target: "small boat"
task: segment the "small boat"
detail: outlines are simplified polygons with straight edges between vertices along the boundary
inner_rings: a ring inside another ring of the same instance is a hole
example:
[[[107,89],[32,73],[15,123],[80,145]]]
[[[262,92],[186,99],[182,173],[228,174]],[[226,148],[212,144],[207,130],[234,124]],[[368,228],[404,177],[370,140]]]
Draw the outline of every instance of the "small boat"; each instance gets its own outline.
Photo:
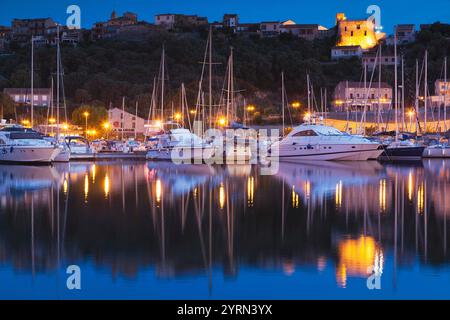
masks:
[[[416,161],[421,160],[425,147],[426,146],[421,146],[411,141],[407,140],[400,140],[394,141],[388,144],[384,144],[384,150],[382,154],[378,158],[378,160],[383,161]]]
[[[70,152],[70,160],[87,160],[94,159],[96,152],[92,149],[88,140],[80,136],[66,136],[64,140]]]
[[[438,144],[426,147],[423,153],[423,157],[426,158],[450,158],[450,146],[445,144]]]
[[[176,129],[171,129],[149,139],[149,141],[154,142],[150,146],[147,153],[146,158],[154,160],[169,160],[177,162],[203,161],[211,159],[214,155],[216,148],[210,144],[206,143],[198,136],[184,128],[174,128]]]
[[[361,136],[354,136],[344,133],[333,127],[320,124],[311,124],[307,123],[296,127],[284,138],[280,141],[274,142],[269,149],[269,160],[291,161],[290,162],[310,160],[319,161],[328,161],[332,160],[336,161],[347,160],[345,161],[366,160],[376,158],[383,152],[382,146],[378,142],[373,142]],[[277,148],[278,154],[274,154],[275,148]]]
[[[0,162],[27,163],[51,163],[60,152],[60,149],[55,145],[45,140],[44,139],[41,134],[31,129],[25,128],[21,126],[7,126],[0,130]]]

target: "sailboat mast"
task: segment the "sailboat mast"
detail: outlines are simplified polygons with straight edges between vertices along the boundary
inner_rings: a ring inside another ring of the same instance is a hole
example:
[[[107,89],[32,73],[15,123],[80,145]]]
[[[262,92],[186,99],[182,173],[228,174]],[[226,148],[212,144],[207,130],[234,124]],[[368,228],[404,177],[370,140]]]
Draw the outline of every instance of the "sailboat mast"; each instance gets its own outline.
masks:
[[[424,133],[428,132],[427,131],[427,99],[428,83],[427,85],[428,79],[428,74],[427,76],[428,70],[428,53],[426,49],[425,54],[425,70],[424,89]]]
[[[162,48],[161,67],[161,106],[160,121],[163,122],[164,108],[164,89],[165,71],[165,49],[164,44]]]
[[[285,96],[284,79],[284,72],[281,73],[282,88],[281,92],[282,98],[282,137],[284,136],[285,128],[285,116],[284,112],[285,102]]]
[[[416,134],[417,136],[418,128],[418,121],[417,121],[419,114],[419,74],[418,68],[419,70],[418,63],[418,59],[416,59],[416,69],[415,90],[415,105],[416,123]]]
[[[402,131],[406,130],[405,129],[405,91],[404,72],[404,58],[402,55],[401,64],[401,69],[402,75],[401,73],[402,89],[401,94],[402,102],[401,100],[402,106],[401,110],[402,112]]]
[[[234,121],[236,118],[235,102],[234,95],[234,74],[233,55],[233,47],[231,47],[230,64],[230,77],[231,85],[230,83],[231,93],[231,107],[232,117]]]
[[[57,78],[57,93],[56,114],[57,117],[56,122],[57,124],[56,129],[56,138],[58,141],[60,132],[59,129],[59,124],[60,120],[59,116],[60,104],[60,66],[61,68],[60,61],[60,51],[59,24],[57,27]]]
[[[395,124],[395,132],[396,130],[395,140],[398,141],[398,135],[399,131],[398,122],[398,78],[397,71],[398,67],[397,62],[397,37],[395,32],[394,37],[394,91],[394,104]]]
[[[447,82],[447,57],[445,57],[444,60],[444,131],[447,132],[447,93],[448,89]]]
[[[122,142],[124,138],[125,121],[125,116],[124,112],[125,104],[125,96],[123,96],[122,103],[122,118],[121,125],[122,123],[121,137]]]
[[[34,126],[34,38],[32,35],[31,42],[31,96],[30,100],[31,112],[31,128],[35,127]]]
[[[209,90],[208,94],[209,104],[209,127],[212,128],[212,26],[210,26],[209,31],[209,38],[208,42],[209,50],[209,80]]]
[[[138,138],[137,137],[137,125],[136,125],[138,117],[138,100],[136,100],[135,111],[135,120],[134,135],[134,139]]]
[[[309,74],[307,74],[307,97],[308,109],[308,113],[310,117],[311,115],[311,109],[310,102],[311,104],[310,97],[310,85]]]
[[[382,66],[382,62],[381,64],[382,58],[382,49],[380,44],[379,49],[379,55],[378,68],[379,66],[378,73],[378,95],[377,122],[377,127],[378,131],[380,131],[380,127],[381,105],[381,82]]]

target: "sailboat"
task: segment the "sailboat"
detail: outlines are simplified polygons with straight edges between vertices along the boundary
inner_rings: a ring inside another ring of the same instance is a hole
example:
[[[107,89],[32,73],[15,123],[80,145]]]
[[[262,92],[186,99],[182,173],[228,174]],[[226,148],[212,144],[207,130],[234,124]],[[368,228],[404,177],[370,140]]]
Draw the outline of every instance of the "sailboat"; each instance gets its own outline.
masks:
[[[162,50],[160,68],[161,91],[160,102],[160,120],[155,120],[156,108],[156,91],[155,87],[156,81],[154,83],[151,109],[149,113],[149,122],[153,122],[153,126],[149,126],[149,136],[148,140],[152,142],[149,146],[146,156],[147,159],[156,160],[169,160],[179,162],[201,161],[208,160],[214,156],[215,151],[215,147],[207,143],[200,137],[185,128],[182,128],[180,124],[172,121],[164,122],[164,83],[166,79],[165,62],[165,49],[163,45]],[[152,134],[151,130],[154,130]]]
[[[420,146],[414,142],[407,140],[400,140],[399,137],[398,101],[398,67],[397,44],[397,38],[395,34],[394,36],[394,96],[394,102],[395,124],[396,128],[395,133],[395,139],[386,146],[385,147],[383,152],[378,159],[382,161],[410,161],[421,160],[423,152],[425,148],[424,146]],[[403,73],[403,67],[402,69],[402,75]]]
[[[256,139],[246,134],[246,130],[247,128],[241,125],[236,121],[237,117],[237,113],[234,84],[234,73],[233,48],[231,48],[226,70],[225,88],[223,90],[227,95],[221,99],[226,110],[221,110],[218,114],[219,124],[224,132],[224,136],[223,141],[217,140],[213,142],[219,149],[223,150],[223,157],[226,163],[230,164],[236,162],[249,162],[252,158],[252,153],[251,146],[256,146],[256,143],[252,143],[251,139]]]
[[[55,157],[54,162],[68,162],[70,159],[70,150],[68,146],[64,141],[60,141],[60,126],[61,128],[60,119],[60,94],[61,72],[61,59],[60,42],[59,25],[57,28],[57,62],[56,60],[57,67],[57,71],[56,98],[56,116],[57,114],[56,121],[56,132],[55,139],[59,149],[60,149],[60,153]],[[52,92],[52,99],[53,97],[53,90]]]
[[[424,150],[423,157],[428,158],[450,158],[450,145],[441,142],[435,145],[429,146]],[[444,128],[446,132],[447,128],[446,124],[447,122],[447,93],[448,89],[447,78],[447,56],[444,59],[444,94],[443,98],[444,104],[443,103],[444,111]],[[439,108],[441,108],[440,103],[442,96],[439,91]],[[440,117],[441,113],[439,111],[439,124],[440,122]]]

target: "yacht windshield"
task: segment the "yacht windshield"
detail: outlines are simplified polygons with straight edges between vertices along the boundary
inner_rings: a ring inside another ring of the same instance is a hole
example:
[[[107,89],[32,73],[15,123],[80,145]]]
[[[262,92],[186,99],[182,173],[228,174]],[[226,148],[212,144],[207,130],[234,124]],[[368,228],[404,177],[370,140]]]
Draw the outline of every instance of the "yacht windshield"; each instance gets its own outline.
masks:
[[[331,127],[324,127],[320,129],[319,134],[325,136],[340,136],[344,135],[343,133],[335,128]]]
[[[43,140],[42,136],[39,134],[35,132],[11,132],[9,138],[13,140],[22,139],[26,139]]]

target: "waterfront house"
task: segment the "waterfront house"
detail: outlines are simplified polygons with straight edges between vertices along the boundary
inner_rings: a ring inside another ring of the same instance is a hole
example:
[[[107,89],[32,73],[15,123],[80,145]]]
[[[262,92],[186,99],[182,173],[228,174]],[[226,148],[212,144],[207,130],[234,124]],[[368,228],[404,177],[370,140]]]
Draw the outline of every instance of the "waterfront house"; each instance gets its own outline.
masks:
[[[145,121],[144,119],[133,114],[116,107],[108,110],[108,120],[111,125],[111,129],[116,133],[120,135],[123,133],[125,137],[129,137],[134,136],[134,134],[140,135],[144,134],[144,129]]]
[[[331,57],[333,60],[346,59],[353,57],[356,57],[361,58],[363,54],[363,49],[359,46],[336,46],[332,48],[331,53]]]
[[[16,105],[31,105],[31,88],[5,88],[3,92],[7,95],[13,100]],[[51,88],[34,88],[33,93],[34,98],[33,105],[37,107],[45,107],[49,106],[51,98]]]
[[[371,88],[369,88],[369,83],[349,81],[340,81],[336,87],[334,93],[334,99],[333,104],[336,111],[346,111],[348,107],[351,110],[363,110],[365,105],[367,111],[372,111],[377,110],[379,105],[382,111],[391,109],[393,91],[391,86],[384,82],[379,83],[377,82],[372,82]]]

